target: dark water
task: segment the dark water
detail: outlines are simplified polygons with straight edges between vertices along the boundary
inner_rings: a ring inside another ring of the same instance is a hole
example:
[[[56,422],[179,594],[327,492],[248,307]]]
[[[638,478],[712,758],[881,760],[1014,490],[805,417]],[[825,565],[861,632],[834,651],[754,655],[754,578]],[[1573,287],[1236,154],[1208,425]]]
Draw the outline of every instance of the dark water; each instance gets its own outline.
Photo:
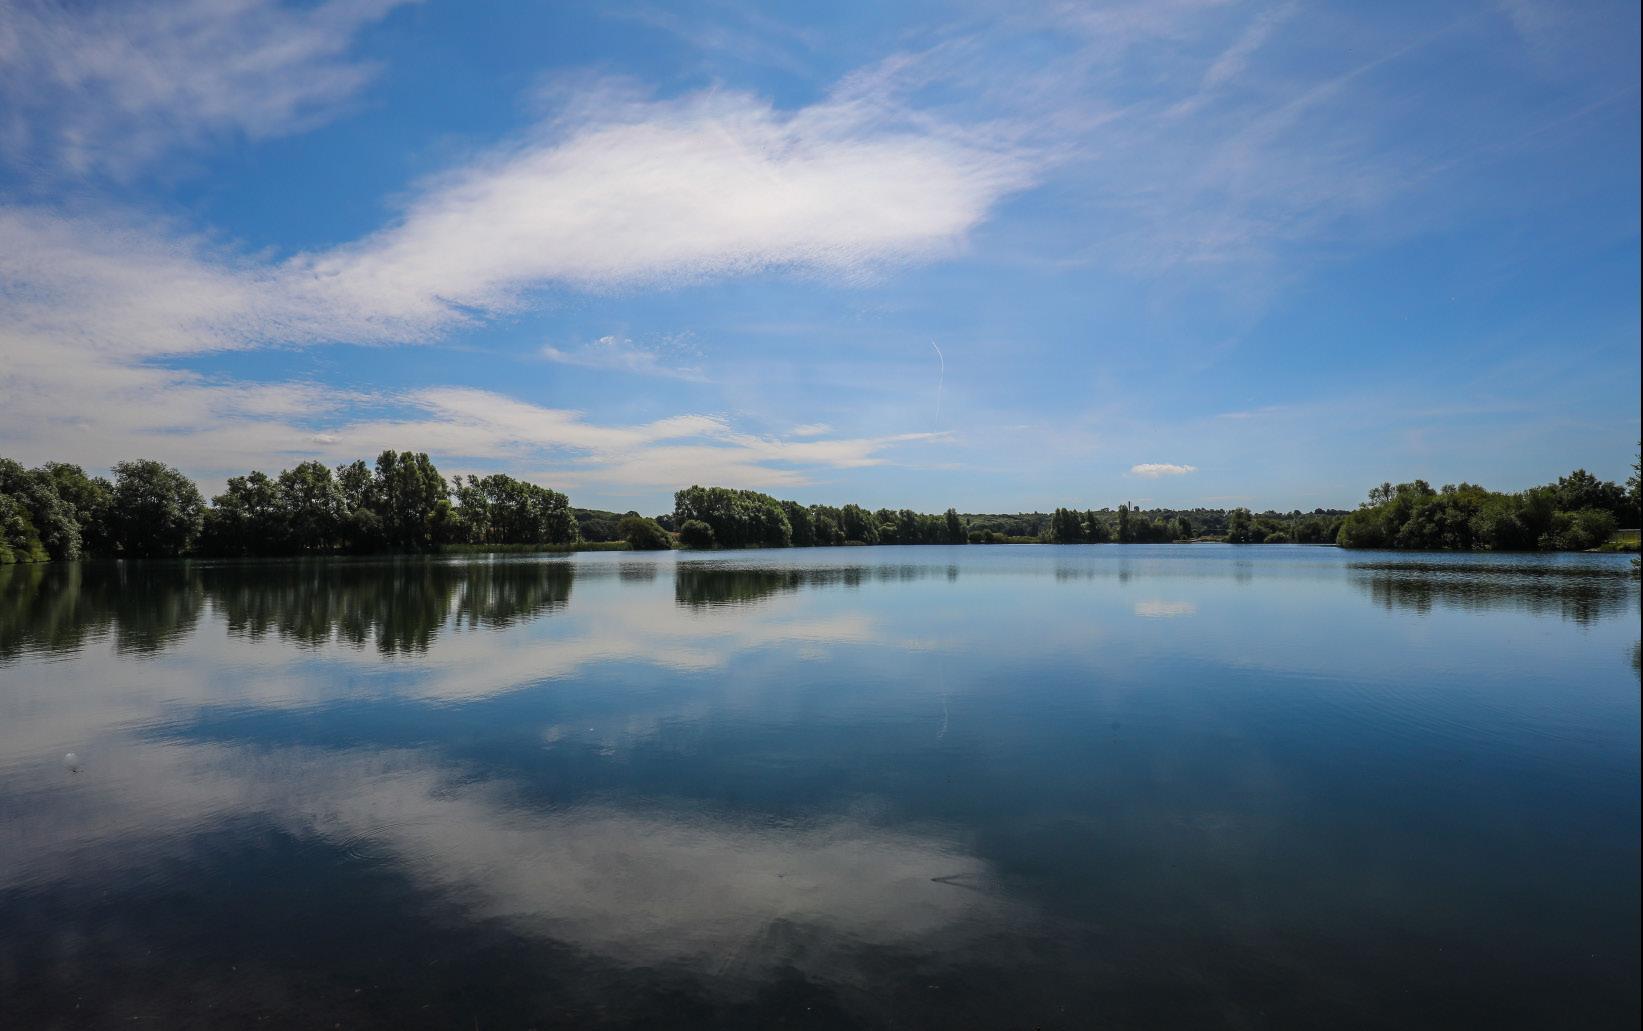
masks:
[[[1626,557],[1435,557],[1200,545],[799,550],[705,558],[606,554],[544,559],[0,568],[0,1023],[9,1027],[242,1025],[903,1027],[1280,1026],[1636,1027],[1639,1014],[1639,601]]]

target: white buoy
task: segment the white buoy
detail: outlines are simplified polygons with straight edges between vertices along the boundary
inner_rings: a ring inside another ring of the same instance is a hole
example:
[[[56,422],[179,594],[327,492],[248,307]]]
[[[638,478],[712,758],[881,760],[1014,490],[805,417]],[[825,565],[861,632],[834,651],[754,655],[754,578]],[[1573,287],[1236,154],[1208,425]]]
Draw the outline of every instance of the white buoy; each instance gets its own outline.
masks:
[[[80,771],[80,763],[78,755],[73,752],[68,752],[63,758],[63,766],[71,773],[76,773]]]

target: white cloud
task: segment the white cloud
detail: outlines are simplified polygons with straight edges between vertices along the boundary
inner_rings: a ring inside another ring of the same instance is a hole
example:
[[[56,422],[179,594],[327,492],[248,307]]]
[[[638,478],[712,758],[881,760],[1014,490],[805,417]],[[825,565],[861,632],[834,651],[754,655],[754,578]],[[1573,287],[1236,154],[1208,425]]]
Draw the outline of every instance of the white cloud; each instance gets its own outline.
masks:
[[[335,0],[315,6],[282,5],[272,0],[197,0],[70,6],[20,0],[7,4],[0,25],[0,110],[0,152],[33,163],[43,158],[73,170],[126,173],[178,146],[192,146],[232,132],[257,140],[303,130],[327,119],[371,78],[375,67],[348,57],[356,33],[408,0]]]
[[[826,423],[811,423],[792,427],[788,431],[788,436],[799,437],[811,437],[825,435],[832,432],[832,426]]]
[[[677,346],[667,347],[642,346],[627,338],[607,334],[586,345],[566,349],[545,344],[540,353],[551,361],[563,364],[705,383],[706,377],[697,365],[676,363],[675,358],[687,358],[686,349]]]
[[[786,113],[745,94],[708,93],[663,103],[638,102],[605,92],[584,96],[575,111],[414,190],[402,218],[354,243],[282,259],[244,256],[196,235],[124,213],[0,205],[0,387],[9,401],[0,414],[0,440],[22,459],[61,457],[100,467],[135,454],[152,454],[204,475],[301,457],[354,457],[390,445],[472,457],[564,456],[567,474],[592,483],[607,463],[612,482],[669,486],[694,478],[771,485],[807,482],[803,466],[849,468],[881,463],[885,448],[929,436],[795,442],[738,435],[718,416],[687,415],[642,426],[611,426],[462,387],[429,387],[404,396],[365,396],[309,384],[244,384],[166,368],[166,360],[213,351],[338,341],[386,344],[430,339],[522,306],[541,288],[610,289],[786,269],[850,279],[899,263],[951,255],[1002,195],[1029,182],[1029,162],[1015,151],[929,119],[910,120],[843,97]],[[553,359],[693,379],[700,370],[612,337],[589,347],[545,351]]]
[[[294,258],[283,269],[293,289],[333,306],[375,313],[387,328],[410,332],[464,320],[472,309],[491,312],[516,308],[526,290],[545,283],[599,289],[649,283],[674,284],[783,268],[854,278],[893,263],[951,255],[1000,197],[1031,182],[1030,166],[1020,153],[931,121],[910,128],[869,105],[834,99],[788,113],[750,95],[714,91],[670,102],[638,103],[613,94],[583,97],[575,112],[424,186],[398,222],[351,245]]]
[[[1165,463],[1143,463],[1134,465],[1129,470],[1130,475],[1148,478],[1156,478],[1189,474],[1198,471],[1196,466]]]

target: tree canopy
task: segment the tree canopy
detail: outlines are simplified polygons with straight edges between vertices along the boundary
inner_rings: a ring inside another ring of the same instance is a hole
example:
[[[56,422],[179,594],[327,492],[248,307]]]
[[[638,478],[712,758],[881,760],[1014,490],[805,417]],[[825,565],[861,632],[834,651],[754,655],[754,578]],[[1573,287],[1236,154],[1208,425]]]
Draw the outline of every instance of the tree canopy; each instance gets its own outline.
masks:
[[[1342,547],[1436,550],[1585,550],[1603,545],[1621,524],[1637,525],[1638,509],[1633,492],[1578,469],[1553,483],[1516,493],[1498,493],[1468,482],[1435,488],[1422,479],[1398,484],[1384,483],[1370,490],[1367,501],[1343,521],[1337,540]]]
[[[230,478],[208,506],[195,485],[177,469],[154,460],[120,462],[111,481],[57,461],[32,469],[0,457],[0,564],[96,557],[153,558],[183,555],[240,556],[437,551],[447,546],[571,546],[586,541],[623,541],[636,550],[674,547],[710,548],[1042,542],[1066,544],[1149,543],[1210,539],[1239,544],[1338,544],[1342,547],[1455,550],[1581,550],[1605,546],[1618,526],[1635,528],[1639,521],[1639,465],[1625,485],[1604,481],[1581,468],[1541,487],[1505,494],[1464,482],[1435,488],[1423,480],[1379,484],[1356,511],[1255,512],[1248,508],[1142,509],[1125,502],[1112,509],[1057,508],[1048,513],[970,514],[801,503],[750,490],[695,485],[675,493],[675,511],[653,517],[573,508],[564,493],[501,474],[458,476],[447,482],[427,454],[384,450],[371,465],[358,460],[332,468],[314,460],[272,475],[256,470]]]

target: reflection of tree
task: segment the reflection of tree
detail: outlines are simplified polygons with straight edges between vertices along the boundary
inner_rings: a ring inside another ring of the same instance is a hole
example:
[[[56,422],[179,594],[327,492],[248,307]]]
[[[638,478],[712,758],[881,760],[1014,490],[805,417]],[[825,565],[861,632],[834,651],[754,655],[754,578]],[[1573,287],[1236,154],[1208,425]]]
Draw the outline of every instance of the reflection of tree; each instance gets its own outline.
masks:
[[[116,649],[122,652],[152,653],[191,631],[198,620],[204,599],[198,572],[186,563],[59,563],[0,567],[0,659],[24,650],[71,651],[112,630]]]
[[[87,637],[99,635],[107,631],[113,616],[105,600],[101,605],[93,599],[89,585],[83,585],[75,563],[41,563],[0,566],[0,658],[9,658],[24,650],[73,651],[82,645]]]
[[[269,635],[312,646],[338,640],[362,647],[371,640],[383,654],[425,651],[445,624],[497,628],[563,608],[568,603],[574,572],[570,562],[445,562],[416,559],[361,561],[319,559],[308,561],[218,564],[182,563],[71,563],[0,567],[0,659],[27,648],[71,652],[90,638],[112,630],[118,649],[153,652],[192,631],[206,601],[232,634],[256,639]]]
[[[1628,603],[1630,588],[1624,572],[1601,567],[1562,567],[1543,565],[1412,563],[1389,563],[1355,566],[1351,580],[1385,608],[1405,608],[1426,614],[1436,605],[1482,611],[1510,607],[1538,614],[1554,613],[1584,624],[1623,609]]]
[[[654,582],[658,574],[658,563],[649,561],[643,562],[621,562],[618,567],[618,574],[621,582],[646,583]]]
[[[950,565],[889,564],[874,566],[853,566],[829,568],[795,568],[776,566],[739,566],[716,563],[680,563],[675,570],[675,598],[678,605],[696,608],[755,603],[776,594],[794,592],[803,588],[836,587],[856,588],[865,582],[909,582],[938,576],[953,580],[957,578],[957,567]]]
[[[487,627],[504,627],[565,608],[568,604],[574,576],[574,566],[568,561],[505,561],[464,566],[456,612],[457,625]]]
[[[675,570],[675,599],[677,604],[693,608],[714,607],[758,602],[776,594],[796,591],[807,582],[809,574],[814,571],[793,569],[741,568],[714,566],[690,566],[681,564]]]

